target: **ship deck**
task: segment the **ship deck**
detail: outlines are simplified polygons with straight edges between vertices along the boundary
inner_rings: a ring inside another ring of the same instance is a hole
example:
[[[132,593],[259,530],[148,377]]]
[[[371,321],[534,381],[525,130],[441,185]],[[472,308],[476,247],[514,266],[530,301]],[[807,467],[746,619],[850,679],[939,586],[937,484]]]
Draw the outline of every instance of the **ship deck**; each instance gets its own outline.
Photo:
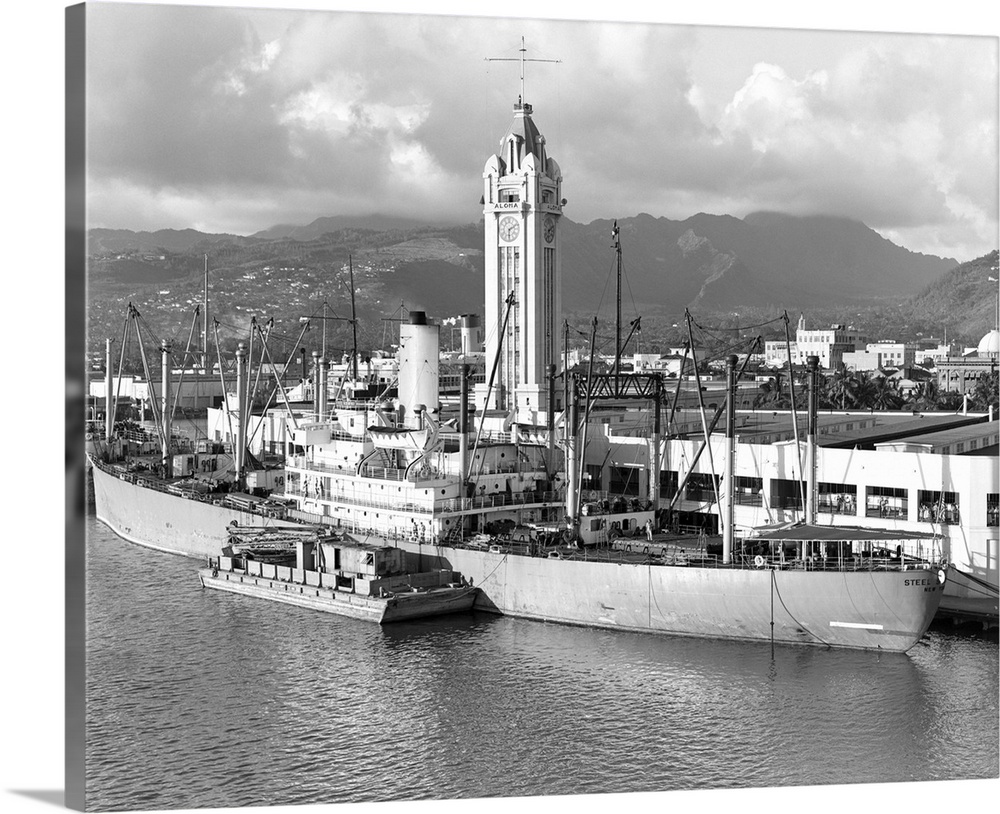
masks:
[[[722,537],[700,537],[687,534],[656,533],[651,541],[644,537],[620,537],[605,545],[582,547],[560,545],[545,547],[495,538],[487,542],[451,543],[452,547],[476,550],[487,550],[508,555],[594,562],[683,566],[707,568],[830,571],[895,571],[934,567],[925,557],[905,555],[901,558],[889,549],[877,548],[869,553],[830,557],[813,556],[807,559],[794,558],[782,553],[769,555],[741,551],[737,540],[730,563],[725,563],[719,551],[722,545]]]

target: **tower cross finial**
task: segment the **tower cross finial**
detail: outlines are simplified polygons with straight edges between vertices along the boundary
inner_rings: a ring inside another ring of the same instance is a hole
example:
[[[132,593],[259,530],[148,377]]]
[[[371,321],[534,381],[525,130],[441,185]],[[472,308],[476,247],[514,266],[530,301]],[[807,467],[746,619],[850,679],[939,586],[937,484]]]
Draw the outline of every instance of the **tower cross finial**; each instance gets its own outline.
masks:
[[[561,60],[551,59],[534,59],[525,57],[526,51],[525,43],[523,35],[522,35],[518,58],[486,58],[486,61],[518,61],[520,64],[520,93],[518,101],[519,106],[524,104],[524,65],[525,61],[536,62],[561,63]]]

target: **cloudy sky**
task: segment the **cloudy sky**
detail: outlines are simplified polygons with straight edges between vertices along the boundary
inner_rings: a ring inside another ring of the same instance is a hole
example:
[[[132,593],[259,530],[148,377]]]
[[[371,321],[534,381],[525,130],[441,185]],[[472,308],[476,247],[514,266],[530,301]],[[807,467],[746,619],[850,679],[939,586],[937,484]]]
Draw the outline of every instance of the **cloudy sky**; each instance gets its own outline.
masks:
[[[137,229],[186,228],[247,234],[278,223],[304,224],[324,215],[380,213],[462,223],[480,219],[481,171],[509,123],[519,88],[519,64],[487,58],[517,59],[522,35],[530,58],[560,61],[525,65],[525,98],[563,173],[568,217],[579,222],[646,213],[678,219],[700,212],[742,216],[757,210],[852,216],[909,249],[967,260],[997,248],[998,52],[996,37],[803,30],[335,11],[97,3],[88,5],[88,225]]]

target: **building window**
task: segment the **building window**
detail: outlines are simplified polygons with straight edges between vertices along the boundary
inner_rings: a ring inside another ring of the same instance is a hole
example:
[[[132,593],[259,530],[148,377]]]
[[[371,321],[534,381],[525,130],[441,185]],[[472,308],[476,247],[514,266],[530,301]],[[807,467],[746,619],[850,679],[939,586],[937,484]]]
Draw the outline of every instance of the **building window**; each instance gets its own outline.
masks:
[[[759,477],[736,476],[734,483],[734,503],[738,505],[761,506],[763,502],[763,479]]]
[[[920,522],[938,523],[948,525],[960,523],[959,496],[957,492],[918,490],[918,518]]]
[[[818,488],[817,512],[848,515],[856,515],[857,487],[853,484],[836,484],[819,482]]]
[[[660,471],[660,477],[659,498],[672,499],[678,491],[678,472],[675,470]]]
[[[716,498],[716,494],[720,478],[719,476],[706,473],[691,473],[688,478],[685,491],[687,500],[704,501],[714,502]]]
[[[803,509],[802,497],[804,486],[803,482],[786,479],[771,479],[770,507],[777,509],[792,509],[799,510]]]
[[[584,480],[584,484],[583,488],[592,490],[601,491],[603,487],[602,484],[602,466],[599,464],[585,464]]]
[[[1000,526],[1000,493],[989,493],[987,496],[987,527],[996,527]]]
[[[638,496],[640,487],[639,480],[640,467],[624,467],[612,466],[610,469],[610,475],[609,492],[614,494]]]
[[[906,519],[908,506],[907,490],[902,488],[870,486],[867,488],[866,507],[866,517],[876,517],[900,519]]]

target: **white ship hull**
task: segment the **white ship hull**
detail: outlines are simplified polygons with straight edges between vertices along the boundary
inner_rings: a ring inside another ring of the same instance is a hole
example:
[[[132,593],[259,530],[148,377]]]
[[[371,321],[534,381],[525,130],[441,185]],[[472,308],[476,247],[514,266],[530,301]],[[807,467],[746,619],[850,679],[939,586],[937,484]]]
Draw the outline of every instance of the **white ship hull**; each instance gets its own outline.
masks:
[[[270,517],[215,503],[193,499],[151,488],[106,472],[97,465],[90,469],[93,478],[96,517],[119,536],[133,543],[169,553],[200,559],[218,556],[228,539],[226,529],[233,521],[242,526],[291,525]]]
[[[639,632],[768,641],[894,651],[907,651],[922,637],[938,609],[944,590],[936,568],[901,571],[821,571],[721,568],[543,558],[466,548],[391,541],[409,553],[408,566],[416,570],[447,568],[460,572],[480,588],[475,607],[480,610],[531,619]],[[244,526],[291,525],[253,513],[170,494],[125,480],[93,467],[97,517],[122,538],[150,548],[200,559],[218,556],[232,521]]]
[[[481,589],[475,608],[518,617],[629,631],[731,639],[746,639],[806,644],[906,652],[922,637],[934,616],[944,591],[940,569],[930,567],[904,571],[820,571],[723,568],[555,559],[403,542],[398,545],[417,557],[421,568],[447,567],[459,571]]]

